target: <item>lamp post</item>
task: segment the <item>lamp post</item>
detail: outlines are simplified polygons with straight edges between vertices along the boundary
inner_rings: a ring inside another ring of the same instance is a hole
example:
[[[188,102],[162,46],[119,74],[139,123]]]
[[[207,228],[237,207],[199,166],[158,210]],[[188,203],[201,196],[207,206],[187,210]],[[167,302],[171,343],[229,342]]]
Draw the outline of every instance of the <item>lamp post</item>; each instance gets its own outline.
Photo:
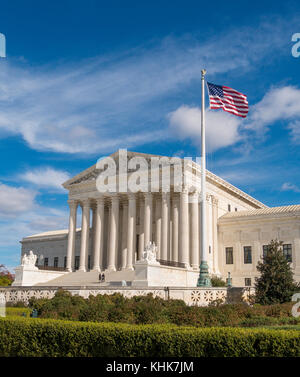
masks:
[[[226,279],[226,283],[227,287],[231,288],[232,286],[232,279],[229,271],[228,273],[228,278]]]

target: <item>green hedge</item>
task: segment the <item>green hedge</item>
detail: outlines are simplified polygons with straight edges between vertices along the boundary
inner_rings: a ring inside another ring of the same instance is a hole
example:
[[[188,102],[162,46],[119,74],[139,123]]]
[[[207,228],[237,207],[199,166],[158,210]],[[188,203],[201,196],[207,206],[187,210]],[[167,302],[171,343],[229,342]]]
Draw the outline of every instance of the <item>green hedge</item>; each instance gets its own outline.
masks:
[[[58,290],[53,298],[49,299],[38,299],[32,298],[30,301],[30,308],[38,310],[38,318],[45,318],[80,321],[87,322],[109,322],[135,324],[169,324],[187,326],[204,327],[247,326],[252,327],[272,325],[291,324],[300,324],[300,318],[294,318],[291,313],[292,303],[281,304],[266,306],[257,305],[251,306],[244,303],[229,304],[219,305],[215,303],[207,307],[187,306],[183,300],[165,300],[158,297],[154,297],[150,294],[146,296],[135,296],[130,298],[126,298],[122,295],[118,293],[111,295],[103,295],[91,296],[86,299],[76,295],[72,296],[69,292]]]
[[[298,331],[286,330],[251,329],[231,328],[205,328],[179,327],[171,325],[135,325],[108,323],[75,322],[69,321],[12,317],[8,318],[0,318],[0,356],[47,356],[51,357],[68,356],[109,356],[113,357],[122,356],[182,357],[219,356],[300,356],[300,339]]]

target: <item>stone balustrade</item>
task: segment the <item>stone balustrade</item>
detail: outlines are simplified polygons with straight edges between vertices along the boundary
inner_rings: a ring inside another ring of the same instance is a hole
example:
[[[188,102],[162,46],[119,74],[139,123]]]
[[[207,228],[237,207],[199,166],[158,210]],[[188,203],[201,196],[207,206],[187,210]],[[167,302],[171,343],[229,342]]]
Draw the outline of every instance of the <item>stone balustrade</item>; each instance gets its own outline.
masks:
[[[188,305],[206,306],[217,300],[223,302],[231,302],[238,301],[242,298],[246,303],[249,299],[250,295],[253,295],[254,291],[253,289],[245,288],[186,288],[166,287],[144,288],[140,289],[128,287],[103,287],[99,288],[91,287],[32,287],[21,287],[15,288],[11,287],[2,287],[0,290],[0,295],[5,297],[6,302],[10,302],[15,303],[19,301],[27,303],[32,296],[38,299],[43,298],[51,299],[57,290],[62,288],[70,292],[74,295],[79,295],[87,299],[90,295],[109,294],[119,293],[128,298],[135,296],[143,296],[152,293],[154,297],[159,297],[163,299],[178,299],[182,300]]]

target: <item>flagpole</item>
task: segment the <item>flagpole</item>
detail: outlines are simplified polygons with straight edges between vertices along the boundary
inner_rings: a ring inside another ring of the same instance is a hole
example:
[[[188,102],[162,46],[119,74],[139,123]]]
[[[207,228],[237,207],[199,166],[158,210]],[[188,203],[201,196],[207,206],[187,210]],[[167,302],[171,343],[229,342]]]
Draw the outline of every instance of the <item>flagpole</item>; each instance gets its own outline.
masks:
[[[208,272],[208,262],[207,264],[208,257],[206,241],[206,177],[206,161],[205,138],[205,78],[206,70],[202,68],[201,73],[201,131],[201,257],[200,272],[198,280],[197,286],[202,287],[207,287],[211,286],[210,278]]]

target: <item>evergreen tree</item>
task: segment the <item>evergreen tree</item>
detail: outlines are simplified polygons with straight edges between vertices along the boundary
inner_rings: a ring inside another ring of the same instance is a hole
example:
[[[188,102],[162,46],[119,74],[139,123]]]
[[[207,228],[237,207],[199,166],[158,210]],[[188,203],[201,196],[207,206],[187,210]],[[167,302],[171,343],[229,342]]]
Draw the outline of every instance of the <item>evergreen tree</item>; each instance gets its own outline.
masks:
[[[297,286],[293,279],[293,273],[289,262],[283,252],[282,247],[282,243],[277,240],[272,240],[268,246],[267,254],[263,256],[263,261],[258,261],[257,269],[260,273],[260,277],[255,279],[255,294],[256,302],[267,305],[271,304],[289,302],[293,294],[297,288]]]

